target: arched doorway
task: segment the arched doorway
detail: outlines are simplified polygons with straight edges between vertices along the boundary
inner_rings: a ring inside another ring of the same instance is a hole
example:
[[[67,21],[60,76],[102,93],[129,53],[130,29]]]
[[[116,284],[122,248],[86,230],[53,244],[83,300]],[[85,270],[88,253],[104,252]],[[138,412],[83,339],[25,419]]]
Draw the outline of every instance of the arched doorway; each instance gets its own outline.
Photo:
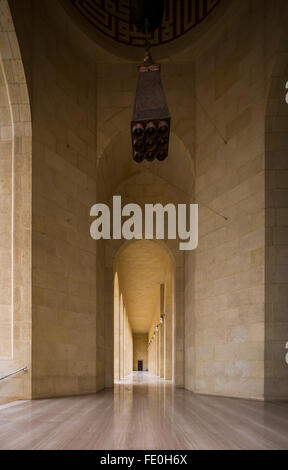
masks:
[[[130,136],[126,130],[119,133],[114,137],[110,135],[98,164],[97,195],[97,200],[108,204],[111,210],[113,205],[112,196],[122,196],[122,206],[131,203],[135,203],[141,207],[143,212],[145,204],[185,204],[193,203],[194,188],[193,184],[195,173],[194,163],[190,152],[177,134],[172,134],[170,155],[166,162],[160,163],[139,165],[132,161],[130,151]],[[175,334],[174,382],[177,387],[184,387],[185,337],[184,323],[185,309],[184,291],[185,287],[185,253],[179,250],[179,240],[166,240],[162,242],[173,258],[175,274],[173,287],[174,291],[173,303],[175,304],[174,327]],[[105,255],[105,279],[106,285],[105,316],[105,337],[106,379],[105,386],[109,388],[113,386],[114,380],[113,352],[109,346],[114,343],[112,324],[114,316],[113,299],[115,268],[115,261],[119,252],[126,244],[124,240],[104,240],[105,249],[101,250]],[[119,280],[121,294],[121,282],[119,274],[116,269]],[[121,118],[119,125],[124,121],[124,114]],[[160,297],[160,284],[158,291]]]
[[[115,273],[114,284],[114,380],[118,381],[134,372],[149,372],[155,376],[168,380],[174,380],[175,376],[174,343],[175,339],[174,322],[174,263],[172,257],[164,243],[153,241],[139,240],[126,243],[121,247],[116,256],[114,266]]]

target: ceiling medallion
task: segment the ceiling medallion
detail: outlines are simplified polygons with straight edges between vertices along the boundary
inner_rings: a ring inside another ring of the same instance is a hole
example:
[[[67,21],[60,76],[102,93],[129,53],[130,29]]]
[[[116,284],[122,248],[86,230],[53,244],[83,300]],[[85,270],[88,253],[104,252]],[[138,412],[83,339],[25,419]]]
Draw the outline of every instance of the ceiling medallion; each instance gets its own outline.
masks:
[[[145,41],[142,34],[133,22],[131,5],[130,0],[66,0],[96,31],[117,42],[126,45],[134,47],[144,47]],[[165,11],[161,25],[152,35],[151,42],[153,47],[166,44],[179,38],[187,33],[203,21],[214,9],[219,4],[221,0],[165,0]],[[159,1],[155,0],[154,5]]]

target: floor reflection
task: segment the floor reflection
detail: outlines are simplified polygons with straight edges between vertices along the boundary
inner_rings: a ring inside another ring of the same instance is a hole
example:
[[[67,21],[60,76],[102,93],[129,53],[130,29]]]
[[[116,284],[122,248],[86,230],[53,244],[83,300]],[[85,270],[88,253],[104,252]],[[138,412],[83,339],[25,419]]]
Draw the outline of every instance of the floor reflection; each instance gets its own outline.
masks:
[[[166,450],[206,449],[213,450],[288,449],[288,404],[277,404],[217,397],[195,395],[183,389],[176,389],[173,384],[146,373],[135,373],[114,385],[114,389],[106,390],[94,395],[29,401],[0,408],[0,449],[92,449],[119,450],[123,449]]]

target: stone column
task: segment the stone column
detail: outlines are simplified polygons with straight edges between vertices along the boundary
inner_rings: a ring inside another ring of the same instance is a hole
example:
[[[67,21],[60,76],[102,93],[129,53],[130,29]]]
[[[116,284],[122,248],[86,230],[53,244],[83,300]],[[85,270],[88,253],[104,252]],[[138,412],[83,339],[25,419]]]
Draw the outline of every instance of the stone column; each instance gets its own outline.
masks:
[[[114,274],[112,269],[106,267],[105,274],[106,277],[105,282],[105,347],[105,388],[112,388],[114,384],[114,322],[114,307],[113,303],[114,291]]]
[[[114,311],[114,378],[117,380],[121,379],[120,378],[120,316],[119,301],[119,297],[115,298]]]
[[[158,376],[158,343],[157,345],[158,341],[158,335],[156,334],[154,339],[155,347],[155,375]]]
[[[124,362],[123,358],[124,352],[124,320],[123,301],[121,297],[120,304],[120,327],[119,344],[119,348],[120,352],[119,356],[120,366],[120,379],[122,379],[124,375]]]
[[[175,289],[175,302],[177,306],[177,312],[175,316],[175,327],[172,320],[172,328],[175,328],[175,332],[176,338],[175,337],[174,370],[173,378],[176,386],[182,388],[184,385],[184,271],[182,267],[176,268]],[[174,331],[173,334],[174,337]]]
[[[173,357],[172,350],[173,352],[172,329],[172,305],[166,304],[165,316],[164,325],[165,345],[165,349],[164,372],[164,376],[165,380],[172,380],[173,378],[172,365]]]
[[[156,334],[157,346],[157,353],[156,357],[157,371],[156,375],[159,377],[160,377],[160,341],[159,330]]]
[[[123,332],[123,377],[127,376],[126,375],[126,313],[124,309],[123,318],[124,325]]]
[[[156,346],[156,339],[155,337],[152,343],[152,352],[151,357],[152,355],[151,366],[151,372],[153,375],[157,375],[156,364],[157,347]]]
[[[159,334],[158,332],[159,338],[159,374],[160,378],[164,378],[165,372],[164,360],[165,356],[165,337],[164,324],[160,324],[159,327]]]

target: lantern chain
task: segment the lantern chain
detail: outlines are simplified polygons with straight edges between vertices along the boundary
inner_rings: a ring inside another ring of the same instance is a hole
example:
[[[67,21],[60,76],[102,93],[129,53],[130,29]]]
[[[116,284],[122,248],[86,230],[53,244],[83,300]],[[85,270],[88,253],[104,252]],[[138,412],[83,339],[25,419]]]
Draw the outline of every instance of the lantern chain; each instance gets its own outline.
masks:
[[[145,40],[146,38],[145,45],[145,52],[147,53],[149,52],[151,47],[151,43],[149,39],[150,32],[149,21],[147,17],[145,20]]]

